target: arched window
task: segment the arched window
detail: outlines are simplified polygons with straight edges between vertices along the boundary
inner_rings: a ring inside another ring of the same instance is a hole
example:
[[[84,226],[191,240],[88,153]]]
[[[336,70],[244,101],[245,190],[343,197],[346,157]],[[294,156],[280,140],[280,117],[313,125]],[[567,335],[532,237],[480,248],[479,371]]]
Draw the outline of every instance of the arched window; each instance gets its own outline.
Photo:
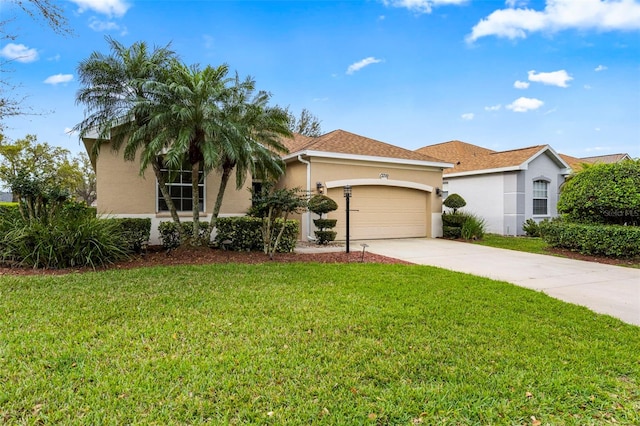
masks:
[[[549,182],[544,180],[537,180],[533,182],[533,215],[548,215],[549,213],[548,203],[549,199],[548,192]]]

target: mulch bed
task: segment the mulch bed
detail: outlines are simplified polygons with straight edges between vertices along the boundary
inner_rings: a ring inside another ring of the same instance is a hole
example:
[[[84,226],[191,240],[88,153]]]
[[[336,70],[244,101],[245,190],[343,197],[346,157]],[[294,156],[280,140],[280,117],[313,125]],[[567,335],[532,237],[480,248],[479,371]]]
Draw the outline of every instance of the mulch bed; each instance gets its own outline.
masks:
[[[158,266],[194,265],[229,263],[257,264],[274,262],[279,263],[304,262],[333,263],[371,263],[394,264],[409,264],[411,263],[371,253],[365,252],[363,257],[362,251],[346,253],[345,251],[324,253],[277,253],[272,260],[262,252],[240,252],[226,251],[204,247],[192,247],[184,246],[168,253],[159,246],[150,246],[146,253],[134,256],[127,260],[110,265],[106,267],[96,268],[97,271],[117,269],[116,270]],[[38,269],[15,266],[0,266],[0,276],[5,275],[59,275],[73,273],[81,273],[94,271],[90,268]]]

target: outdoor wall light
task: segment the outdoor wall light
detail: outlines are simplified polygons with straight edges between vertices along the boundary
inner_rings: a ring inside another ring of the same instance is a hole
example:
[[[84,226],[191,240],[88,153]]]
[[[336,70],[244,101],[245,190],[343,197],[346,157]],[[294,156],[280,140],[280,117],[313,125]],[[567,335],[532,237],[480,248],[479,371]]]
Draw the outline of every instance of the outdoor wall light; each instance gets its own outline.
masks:
[[[435,191],[437,196],[441,197],[442,196],[442,192],[440,188],[438,187],[436,187]]]
[[[318,181],[316,184],[317,192],[321,194],[323,193],[324,187],[322,183],[323,182]]]

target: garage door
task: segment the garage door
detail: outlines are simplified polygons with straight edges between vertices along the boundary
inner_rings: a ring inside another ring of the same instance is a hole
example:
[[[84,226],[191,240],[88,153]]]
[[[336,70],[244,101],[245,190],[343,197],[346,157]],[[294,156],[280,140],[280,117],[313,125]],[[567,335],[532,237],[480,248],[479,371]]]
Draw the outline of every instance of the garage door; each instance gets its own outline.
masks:
[[[350,200],[350,239],[373,239],[396,238],[426,237],[428,223],[427,206],[429,193],[415,189],[387,186],[353,186],[352,191],[352,196]],[[342,187],[329,189],[327,195],[336,201],[339,207],[337,211],[333,212],[328,216],[338,220],[336,228],[338,240],[344,240],[346,235],[346,225],[345,200]]]

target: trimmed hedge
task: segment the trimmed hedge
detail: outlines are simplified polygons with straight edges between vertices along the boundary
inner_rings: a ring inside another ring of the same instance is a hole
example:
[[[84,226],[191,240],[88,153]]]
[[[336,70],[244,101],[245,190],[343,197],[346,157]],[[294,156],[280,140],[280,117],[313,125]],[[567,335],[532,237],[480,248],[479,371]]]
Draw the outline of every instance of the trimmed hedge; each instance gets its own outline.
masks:
[[[226,240],[231,240],[230,244],[226,245],[227,249],[235,251],[263,251],[264,247],[261,229],[263,219],[254,217],[245,216],[243,217],[230,217],[218,218],[216,224],[216,235],[214,242],[219,247],[223,247],[222,242]],[[285,229],[280,242],[277,252],[281,253],[292,252],[295,248],[299,231],[299,225],[297,221],[293,220],[286,220]],[[279,218],[276,222],[277,226],[282,226],[283,221]]]
[[[105,220],[113,221],[121,234],[125,244],[129,250],[138,253],[145,251],[148,245],[150,236],[151,222],[151,218],[110,218]],[[91,214],[91,210],[88,209],[88,213]]]
[[[179,232],[178,225],[172,221],[165,221],[159,223],[158,230],[163,248],[168,250],[177,249],[183,241],[181,237],[181,234],[185,240],[192,235],[193,227],[193,221],[181,222],[180,224],[182,228],[182,233]],[[200,231],[199,232],[199,236],[202,240],[204,237],[209,225],[208,221],[199,222]]]
[[[634,226],[580,224],[558,220],[540,224],[540,230],[543,240],[552,246],[567,249],[587,255],[599,255],[611,257],[633,257],[640,256],[640,227]]]

